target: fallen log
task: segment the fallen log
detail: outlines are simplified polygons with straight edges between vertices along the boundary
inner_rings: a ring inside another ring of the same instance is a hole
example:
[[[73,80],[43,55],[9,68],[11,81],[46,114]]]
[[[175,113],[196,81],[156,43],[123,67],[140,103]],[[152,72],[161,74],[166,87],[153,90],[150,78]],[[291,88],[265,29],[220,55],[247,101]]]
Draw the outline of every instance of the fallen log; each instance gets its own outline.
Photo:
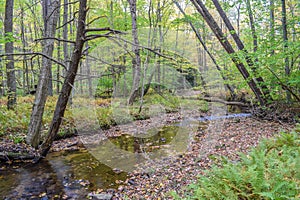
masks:
[[[35,160],[38,156],[34,154],[30,153],[22,152],[0,152],[0,161],[4,161],[4,162],[8,161],[17,160]]]

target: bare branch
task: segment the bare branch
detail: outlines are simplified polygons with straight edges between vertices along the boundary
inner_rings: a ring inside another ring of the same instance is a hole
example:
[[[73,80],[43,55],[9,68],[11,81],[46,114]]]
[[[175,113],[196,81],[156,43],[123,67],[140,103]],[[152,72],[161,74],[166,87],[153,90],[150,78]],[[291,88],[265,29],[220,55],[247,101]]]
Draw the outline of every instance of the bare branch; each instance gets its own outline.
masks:
[[[50,18],[54,12],[58,9],[61,9],[59,8],[65,5],[69,5],[79,3],[79,1],[75,1],[73,2],[69,2],[69,3],[57,6],[55,9],[54,8],[51,14],[50,14],[48,18]],[[75,13],[74,12],[74,14],[75,14]],[[75,16],[74,15],[74,17],[75,17]],[[47,20],[48,20],[48,19],[47,18]]]
[[[99,58],[89,55],[87,56],[91,58],[94,60],[102,62],[104,64],[106,64],[114,68],[116,67],[117,68],[126,68],[126,66],[124,65],[118,65],[110,63],[104,60],[99,57]]]
[[[78,12],[79,11],[75,11],[73,14],[73,18],[68,21],[62,25],[56,28],[57,29],[59,29],[70,23],[75,20],[76,17],[75,16]]]
[[[105,16],[100,16],[93,19],[89,22],[86,24],[88,26],[94,22],[95,21],[99,19],[107,17],[108,16],[103,15]]]
[[[67,42],[70,43],[75,44],[75,41],[67,40],[59,38],[51,37],[46,37],[42,38],[39,38],[34,40],[35,42],[43,40],[51,39],[63,42]]]
[[[300,102],[300,97],[295,93],[293,91],[289,86],[283,83],[283,82],[272,69],[266,66],[265,66],[274,76],[278,81],[279,85],[285,90],[288,90],[292,95],[293,96],[294,96],[297,101]]]
[[[25,52],[23,53],[12,53],[0,54],[0,57],[4,57],[12,55],[18,56],[31,55],[35,55],[33,56],[39,55],[44,57],[60,65],[66,69],[67,69],[66,65],[63,63],[45,54],[38,52]]]
[[[114,33],[121,34],[125,34],[127,33],[121,32],[122,31],[112,29],[108,27],[103,27],[105,28],[95,28],[85,29],[85,33],[90,32],[98,31],[96,32],[101,31],[108,31]]]
[[[91,34],[84,37],[86,37],[85,41],[87,41],[99,38],[108,37],[112,34],[127,34],[123,32],[120,32],[122,31],[112,29],[108,27],[104,27],[106,28],[95,28],[87,29],[86,28],[85,33],[90,32],[97,32],[108,31],[107,33],[101,34]]]
[[[90,35],[86,36],[85,42],[99,38],[109,37],[111,35],[103,34],[92,34],[94,35]]]
[[[144,50],[147,50],[161,57],[174,61],[175,61],[177,60],[173,58],[160,53],[154,49],[140,45],[137,45],[132,42],[125,39],[119,37],[109,36],[107,37],[112,40],[117,39],[118,39],[125,42],[130,44],[133,45],[137,46]]]

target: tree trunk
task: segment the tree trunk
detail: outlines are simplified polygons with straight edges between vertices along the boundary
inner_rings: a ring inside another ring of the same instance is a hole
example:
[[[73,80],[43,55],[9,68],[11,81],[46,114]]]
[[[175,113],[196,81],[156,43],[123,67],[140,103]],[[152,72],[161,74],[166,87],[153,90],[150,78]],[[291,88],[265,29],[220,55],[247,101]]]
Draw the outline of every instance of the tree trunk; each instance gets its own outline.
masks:
[[[49,79],[51,71],[51,61],[43,56],[42,63],[43,63],[40,74],[39,81],[37,89],[34,103],[31,115],[26,142],[36,148],[38,147],[40,140],[40,131],[42,123],[42,119],[44,111],[45,104],[46,102],[49,85]],[[45,0],[43,3],[43,11],[45,22],[44,38],[50,38],[55,36],[55,33],[58,17],[59,0]],[[43,54],[47,55],[51,58],[53,53],[54,40],[52,39],[44,39],[43,42]]]
[[[159,36],[159,40],[158,51],[159,53],[163,52],[161,50],[163,44],[163,40],[162,23],[162,6],[164,6],[163,4],[161,7],[160,2],[161,4],[160,0],[158,0],[157,5],[157,21]],[[159,58],[157,62],[157,80],[156,80],[158,84],[157,89],[160,94],[161,87],[160,89],[161,81],[161,59]]]
[[[25,94],[28,94],[30,90],[29,79],[29,74],[28,76],[29,71],[28,70],[28,66],[26,58],[27,58],[25,54],[23,57],[23,89]],[[26,52],[26,48],[27,44],[25,36],[25,30],[26,30],[24,26],[24,9],[22,6],[21,11],[21,32],[22,48],[24,49],[22,49],[24,53]]]
[[[4,29],[4,34],[6,38],[5,49],[5,53],[9,54],[13,53],[13,12],[14,0],[6,0],[5,10]],[[9,109],[13,109],[16,103],[16,81],[14,63],[13,59],[13,55],[10,55],[6,57],[8,61],[6,65],[7,81],[8,93],[8,97],[7,108]]]
[[[56,94],[59,94],[60,88],[60,66],[58,63],[56,73]],[[57,48],[57,60],[61,61],[61,41],[58,41]],[[60,38],[61,38],[61,31],[59,28],[57,31],[57,37]],[[59,12],[58,25],[59,27],[61,24],[61,19],[60,14]]]
[[[42,156],[46,156],[59,129],[60,124],[61,124],[68,101],[75,79],[77,73],[80,60],[82,55],[82,51],[85,40],[84,41],[86,15],[87,9],[86,5],[88,0],[80,0],[78,22],[76,38],[76,42],[74,48],[68,72],[67,72],[65,80],[62,86],[62,89],[57,101],[56,106],[51,124],[48,133],[47,137],[45,141],[41,146],[40,151]]]
[[[68,19],[68,0],[64,0],[63,15],[63,38],[64,40],[68,40],[68,23],[67,25]],[[66,73],[66,72],[68,69],[69,61],[68,44],[69,43],[64,42],[63,45],[63,51],[64,59],[64,63],[67,68],[67,69],[62,70],[64,71],[64,77]]]
[[[248,65],[251,69],[253,73],[256,78],[256,81],[260,84],[258,85],[262,88],[262,92],[263,94],[265,99],[270,100],[271,100],[270,92],[268,88],[266,86],[262,77],[258,75],[257,71],[257,67],[255,63],[253,62],[251,57],[249,56],[248,52],[245,48],[243,43],[240,39],[231,23],[228,18],[226,14],[220,5],[218,1],[219,0],[212,0],[220,15],[229,31],[235,42],[239,50],[243,51]],[[258,50],[257,49],[257,36],[255,32],[254,22],[252,13],[250,5],[250,0],[247,0],[247,6],[249,13],[250,11],[249,17],[250,15],[250,21],[253,38],[254,47],[254,51]]]
[[[53,27],[56,28],[58,18],[59,14],[58,10],[59,2],[53,9],[53,5],[51,5],[51,0],[43,0],[42,4],[43,10],[44,31],[44,37],[55,37],[55,32],[54,30],[54,35],[51,30]],[[48,77],[48,95],[53,96],[53,92],[52,75],[52,63],[49,59],[43,58],[42,61],[43,66],[46,65],[50,69],[47,79]],[[51,56],[53,55],[54,41],[49,40],[45,40],[43,44],[43,50],[45,54]],[[51,22],[51,18],[53,17],[57,17],[55,24],[55,27]],[[55,11],[55,13],[51,12]]]
[[[92,98],[93,96],[92,78],[91,77],[91,70],[88,54],[88,50],[86,53],[85,63],[87,76],[88,86],[88,94],[89,98]],[[88,42],[86,42],[86,49],[90,48],[89,47]]]
[[[204,50],[209,56],[214,64],[216,68],[220,73],[221,76],[224,81],[226,81],[228,80],[226,76],[223,73],[220,67],[217,63],[216,60],[212,54],[207,47],[204,40],[201,36],[199,32],[189,20],[188,20],[189,24],[196,35],[197,38],[201,44]],[[232,86],[228,84],[225,84],[226,87],[229,91],[232,98],[234,99],[236,95],[235,94],[234,90]],[[178,7],[180,11],[184,16],[184,17],[188,19],[184,11],[178,3],[179,2],[175,2],[176,6]],[[201,74],[201,80],[204,84],[205,82],[203,78]],[[204,59],[204,63],[206,66],[206,62]],[[209,70],[207,69],[203,68],[205,69],[203,70]],[[205,89],[205,84],[204,87]]]
[[[242,3],[241,2],[237,4],[239,5],[236,6],[237,12],[237,35],[240,36],[240,18],[241,14],[240,16],[240,10]]]
[[[257,86],[255,82],[250,78],[250,75],[248,71],[238,57],[234,56],[235,52],[233,48],[227,39],[222,32],[220,28],[214,19],[208,11],[205,6],[202,2],[201,0],[191,0],[197,10],[202,16],[214,33],[223,47],[227,52],[228,54],[232,55],[231,58],[242,75],[243,77],[247,82],[249,86],[262,106],[263,104],[264,106],[265,102],[263,96],[260,90]]]
[[[132,105],[136,97],[137,97],[140,83],[141,73],[141,65],[140,50],[138,37],[137,24],[136,5],[136,0],[128,0],[130,6],[130,10],[132,21],[132,34],[133,40],[132,51],[134,52],[135,56],[136,57],[132,58],[133,72],[133,82],[131,91],[130,95],[128,99],[128,104],[131,105]]]
[[[270,26],[271,44],[270,46],[274,46],[272,45],[275,39],[275,31],[274,26],[275,22],[274,11],[274,0],[270,0],[269,3],[270,3],[269,8],[270,6]],[[272,48],[271,55],[274,55],[275,51],[274,51],[273,47],[270,48]]]
[[[5,83],[4,79],[5,75],[4,71],[3,66],[2,58],[0,58],[0,97],[4,96],[5,94]],[[0,53],[2,53],[2,44],[0,44]],[[1,36],[2,32],[0,29],[0,34]]]
[[[247,9],[250,23],[252,37],[253,39],[253,51],[256,52],[257,50],[258,45],[258,41],[256,40],[258,40],[255,28],[253,13],[252,11],[251,4],[250,0],[246,0]]]
[[[282,6],[282,26],[283,34],[284,48],[284,52],[286,52],[287,54],[288,48],[288,40],[287,29],[286,12],[286,4],[285,0],[281,0]],[[288,55],[285,55],[285,60],[284,58],[285,66],[285,72],[286,76],[289,76],[290,74],[289,60]],[[287,89],[286,93],[287,97],[287,101],[290,102],[291,100],[291,95],[289,91]]]

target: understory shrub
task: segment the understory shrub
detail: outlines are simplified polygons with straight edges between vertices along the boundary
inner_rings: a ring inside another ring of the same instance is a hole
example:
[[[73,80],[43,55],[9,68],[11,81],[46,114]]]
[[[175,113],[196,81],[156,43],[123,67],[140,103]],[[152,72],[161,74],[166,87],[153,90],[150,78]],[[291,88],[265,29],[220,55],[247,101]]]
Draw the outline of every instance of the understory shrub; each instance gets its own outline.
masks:
[[[201,175],[196,183],[189,185],[185,193],[185,199],[226,199],[235,200],[252,199],[256,200],[267,199],[290,199],[300,199],[300,136],[299,125],[297,129],[290,133],[280,133],[277,137],[270,139],[265,139],[247,155],[241,153],[241,161],[235,164],[226,160],[221,167],[214,166],[212,169],[206,171],[205,175]],[[182,199],[175,192],[173,196],[177,199]]]

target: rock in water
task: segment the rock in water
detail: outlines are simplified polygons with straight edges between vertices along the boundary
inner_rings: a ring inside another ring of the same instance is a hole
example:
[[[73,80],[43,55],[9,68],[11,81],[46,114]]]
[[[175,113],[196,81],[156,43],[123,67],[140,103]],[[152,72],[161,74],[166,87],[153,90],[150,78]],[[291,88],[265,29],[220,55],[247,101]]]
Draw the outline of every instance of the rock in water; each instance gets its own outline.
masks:
[[[108,193],[102,193],[98,194],[92,194],[88,196],[93,197],[93,199],[104,200],[111,200],[113,195]]]

